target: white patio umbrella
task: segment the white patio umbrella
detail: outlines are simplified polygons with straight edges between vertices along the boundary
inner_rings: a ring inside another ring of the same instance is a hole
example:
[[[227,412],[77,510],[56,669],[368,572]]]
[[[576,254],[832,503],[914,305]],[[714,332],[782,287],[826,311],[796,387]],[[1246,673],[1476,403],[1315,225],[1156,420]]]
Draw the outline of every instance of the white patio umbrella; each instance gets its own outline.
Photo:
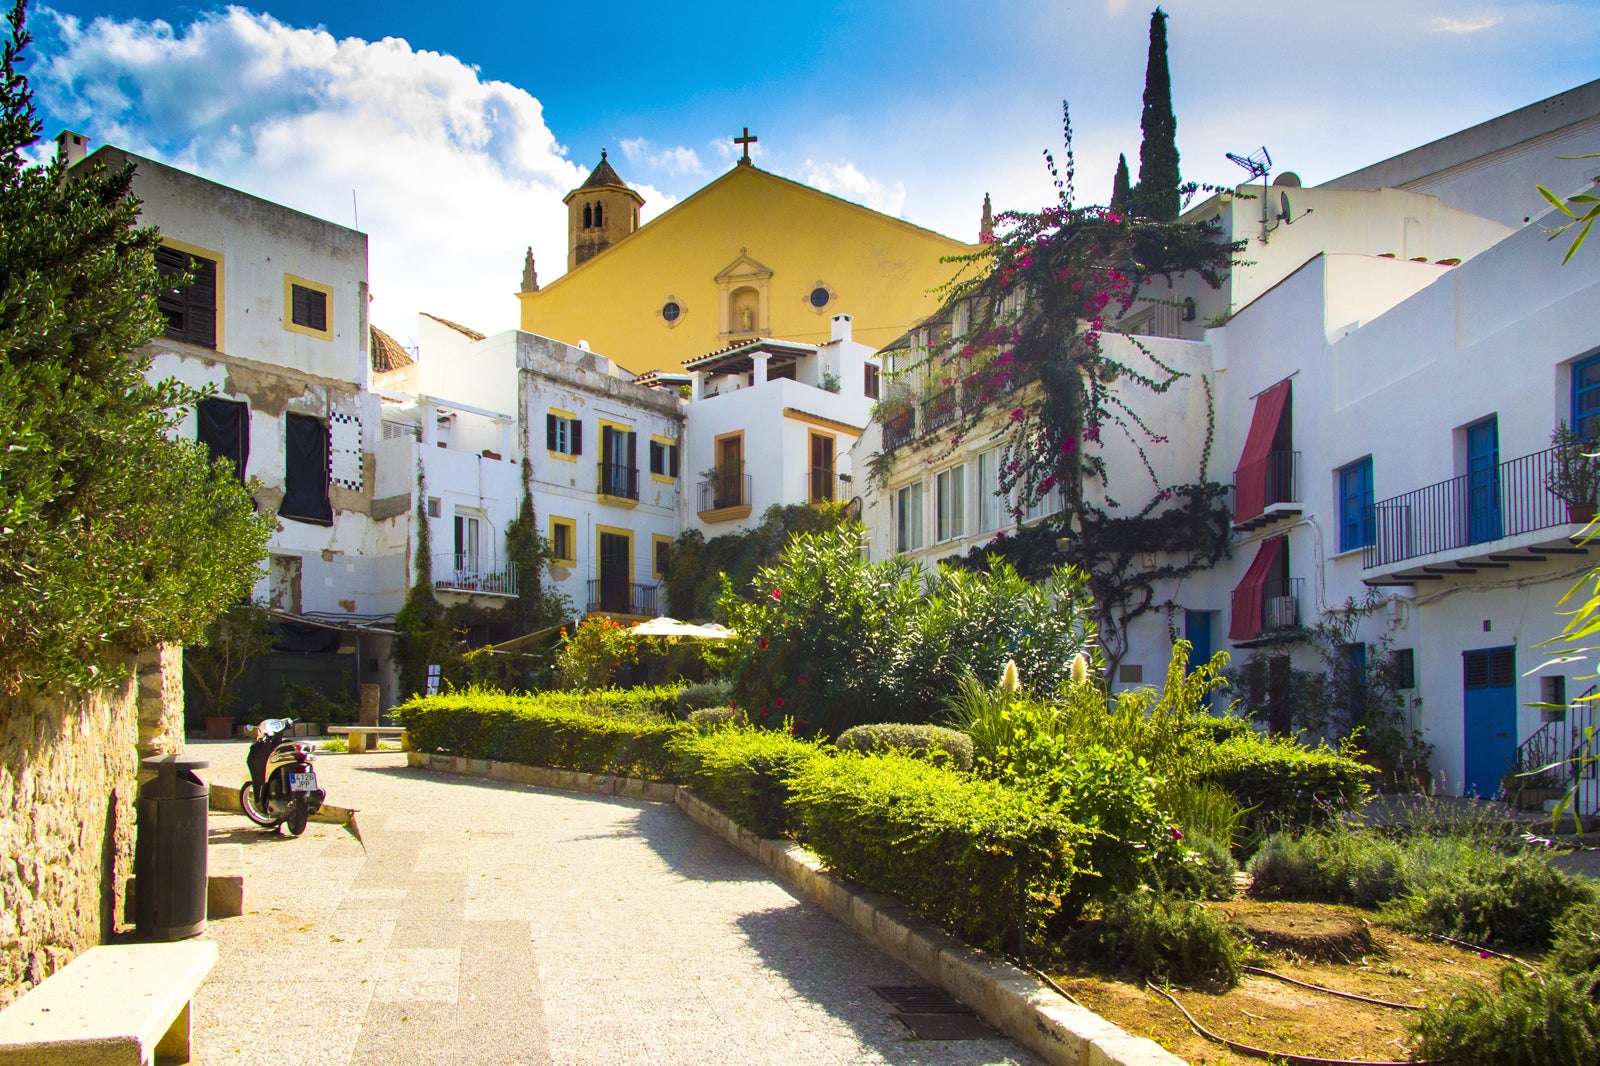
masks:
[[[634,626],[632,630],[635,635],[668,638],[678,638],[683,637],[710,640],[727,640],[737,635],[721,624],[699,625],[684,622],[665,616],[661,616]]]

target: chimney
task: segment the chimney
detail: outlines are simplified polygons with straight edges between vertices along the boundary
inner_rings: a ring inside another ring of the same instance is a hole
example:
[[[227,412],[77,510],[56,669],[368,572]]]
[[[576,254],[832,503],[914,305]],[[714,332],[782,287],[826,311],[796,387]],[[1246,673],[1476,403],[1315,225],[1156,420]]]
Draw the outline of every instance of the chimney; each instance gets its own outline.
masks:
[[[69,130],[64,130],[56,137],[57,149],[57,158],[65,163],[69,167],[77,163],[86,157],[88,141],[85,136]]]
[[[842,313],[832,316],[831,342],[849,341],[852,339],[852,315]]]

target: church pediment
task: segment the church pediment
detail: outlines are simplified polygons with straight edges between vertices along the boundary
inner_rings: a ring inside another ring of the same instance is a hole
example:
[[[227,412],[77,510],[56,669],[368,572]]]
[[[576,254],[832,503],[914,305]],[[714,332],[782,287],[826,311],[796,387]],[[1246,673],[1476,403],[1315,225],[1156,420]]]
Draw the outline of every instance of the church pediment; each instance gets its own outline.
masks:
[[[751,258],[741,248],[741,254],[732,262],[714,276],[714,280],[720,283],[743,282],[767,280],[773,276],[773,271],[763,264]]]

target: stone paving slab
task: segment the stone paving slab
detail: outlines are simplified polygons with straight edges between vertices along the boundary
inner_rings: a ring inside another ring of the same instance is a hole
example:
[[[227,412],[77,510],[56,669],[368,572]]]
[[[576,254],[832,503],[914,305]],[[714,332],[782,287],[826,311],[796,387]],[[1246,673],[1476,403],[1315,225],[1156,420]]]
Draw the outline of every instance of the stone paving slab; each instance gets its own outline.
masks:
[[[344,827],[313,823],[300,839],[266,834],[238,816],[212,812],[212,840],[244,844],[248,913],[208,924],[222,959],[194,1002],[200,1064],[572,1064],[917,1064],[1040,1063],[1036,1056],[1005,1039],[933,1043],[910,1038],[870,986],[922,982],[823,912],[771,881],[762,868],[670,806],[614,797],[575,795],[407,769],[399,753],[321,758],[316,763],[330,802],[356,808],[364,846]],[[237,789],[246,743],[192,744],[212,765],[207,779]]]

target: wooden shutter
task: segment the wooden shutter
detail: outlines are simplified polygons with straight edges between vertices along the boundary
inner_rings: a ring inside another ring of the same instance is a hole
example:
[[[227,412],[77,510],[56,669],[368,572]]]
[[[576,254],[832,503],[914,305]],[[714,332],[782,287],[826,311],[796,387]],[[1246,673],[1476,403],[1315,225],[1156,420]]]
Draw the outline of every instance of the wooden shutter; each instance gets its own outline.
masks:
[[[552,451],[557,451],[557,416],[553,414],[547,414],[547,450]]]
[[[571,454],[578,456],[582,454],[582,422],[578,419],[572,419],[570,423],[571,449]]]
[[[679,476],[679,446],[676,444],[669,446],[669,473],[671,477],[676,478]]]
[[[192,254],[189,258],[193,281],[185,288],[186,320],[183,338],[191,343],[212,349],[216,349],[216,262]]]

